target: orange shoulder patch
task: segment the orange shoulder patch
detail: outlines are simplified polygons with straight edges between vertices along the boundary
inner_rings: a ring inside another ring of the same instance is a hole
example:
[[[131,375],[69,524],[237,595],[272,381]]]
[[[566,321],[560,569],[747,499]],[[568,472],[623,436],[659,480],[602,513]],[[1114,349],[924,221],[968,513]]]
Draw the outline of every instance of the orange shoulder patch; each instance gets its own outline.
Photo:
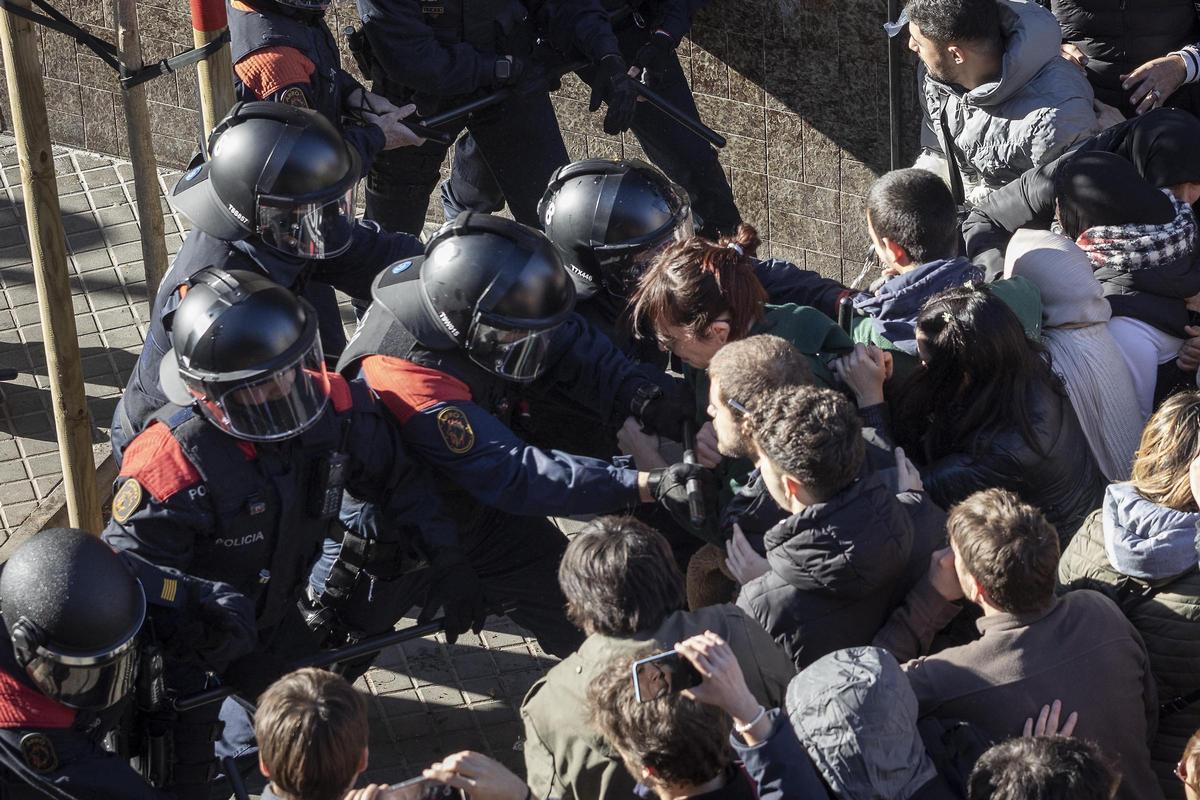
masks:
[[[416,414],[442,402],[471,401],[470,391],[465,383],[443,372],[390,356],[374,355],[365,358],[362,364],[363,373],[369,385],[400,423],[404,424]]]
[[[299,84],[310,84],[316,66],[304,53],[295,48],[283,46],[275,46],[254,51],[243,58],[235,65],[234,70],[238,77],[251,93],[261,99],[269,99],[277,92],[287,87]]]
[[[334,410],[340,413],[349,410],[353,405],[353,396],[347,380],[342,375],[329,371],[328,376],[330,391],[330,399]]]
[[[158,501],[164,501],[182,489],[195,485],[201,481],[200,475],[166,425],[156,420],[130,443],[125,453],[120,476],[134,478]]]

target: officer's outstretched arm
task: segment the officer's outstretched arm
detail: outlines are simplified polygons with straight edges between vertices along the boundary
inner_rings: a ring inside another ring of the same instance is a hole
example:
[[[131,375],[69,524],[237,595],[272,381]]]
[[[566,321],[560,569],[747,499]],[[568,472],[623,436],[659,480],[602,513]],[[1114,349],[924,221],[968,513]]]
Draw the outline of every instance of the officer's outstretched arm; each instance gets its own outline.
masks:
[[[372,300],[371,285],[380,272],[390,265],[403,259],[421,255],[425,248],[417,238],[405,233],[393,233],[384,231],[373,221],[359,220],[354,228],[350,247],[342,254],[333,258],[313,262],[312,278],[342,291],[353,298],[367,302]]]
[[[437,403],[412,415],[403,426],[403,436],[412,453],[484,504],[511,513],[526,515],[566,515],[580,513],[606,513],[621,510],[639,502],[636,471],[617,467],[605,461],[554,451],[546,451],[527,444],[502,422],[471,401]]]
[[[128,551],[155,565],[189,572],[193,562],[196,539],[202,534],[216,529],[210,505],[207,501],[207,489],[202,483],[196,482],[167,493],[158,485],[147,486],[135,476],[120,476],[120,483],[114,496],[112,518],[101,538],[117,551]]]

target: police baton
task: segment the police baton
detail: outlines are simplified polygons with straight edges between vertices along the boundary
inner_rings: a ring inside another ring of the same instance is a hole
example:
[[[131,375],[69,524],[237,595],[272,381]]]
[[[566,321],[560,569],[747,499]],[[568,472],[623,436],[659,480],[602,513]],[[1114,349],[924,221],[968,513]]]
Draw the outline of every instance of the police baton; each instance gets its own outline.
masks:
[[[590,61],[582,60],[571,63],[539,80],[531,81],[517,89],[505,87],[484,96],[421,120],[419,124],[431,128],[435,128],[459,121],[505,101],[519,92],[525,94],[548,89],[551,83],[559,80],[567,74],[581,70],[590,65]],[[725,138],[699,120],[686,113],[638,80],[633,80],[635,90],[641,97],[688,130],[705,140],[718,149],[726,147],[727,142]]]
[[[697,529],[702,529],[706,516],[700,480],[696,477],[689,477],[686,482],[686,488],[689,510],[690,521]],[[683,462],[687,464],[698,464],[695,454],[695,424],[690,420],[684,420],[683,425],[682,436],[684,445]]]
[[[326,651],[290,664],[289,671],[309,667],[326,667],[378,652],[390,646],[426,636],[442,630],[445,618],[438,618],[428,622],[366,638],[354,644]],[[233,686],[221,686],[215,688],[173,700],[172,705],[177,712],[185,712],[215,702],[222,701],[236,693]]]
[[[228,780],[233,796],[237,800],[250,800],[250,796],[241,775],[236,759],[232,756],[226,756],[221,758],[221,762],[225,775]]]

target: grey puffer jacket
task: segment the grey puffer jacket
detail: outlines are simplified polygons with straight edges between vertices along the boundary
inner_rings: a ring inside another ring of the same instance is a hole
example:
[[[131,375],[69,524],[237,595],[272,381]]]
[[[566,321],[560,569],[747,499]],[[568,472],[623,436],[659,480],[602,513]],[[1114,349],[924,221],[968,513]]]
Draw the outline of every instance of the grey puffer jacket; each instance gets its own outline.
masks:
[[[1200,581],[1197,533],[1200,527],[1200,513],[1180,512],[1151,503],[1136,492],[1130,483],[1110,484],[1102,507],[1091,515],[1064,552],[1059,567],[1058,579],[1063,589],[1093,589],[1106,594],[1118,603],[1145,641],[1162,704],[1200,689]],[[1174,766],[1190,735],[1200,727],[1200,699],[1173,713],[1162,709],[1157,732],[1151,746],[1152,765],[1167,799],[1184,800],[1182,783],[1174,776]]]
[[[1093,90],[1084,74],[1060,56],[1061,30],[1052,13],[1029,0],[1000,0],[1001,23],[1007,40],[1000,79],[969,91],[939,81],[926,74],[924,86],[925,100],[936,131],[943,108],[963,180],[975,187],[968,198],[976,204],[988,193],[1020,177],[1023,172],[1054,160],[1076,144],[1099,132],[1093,101]]]

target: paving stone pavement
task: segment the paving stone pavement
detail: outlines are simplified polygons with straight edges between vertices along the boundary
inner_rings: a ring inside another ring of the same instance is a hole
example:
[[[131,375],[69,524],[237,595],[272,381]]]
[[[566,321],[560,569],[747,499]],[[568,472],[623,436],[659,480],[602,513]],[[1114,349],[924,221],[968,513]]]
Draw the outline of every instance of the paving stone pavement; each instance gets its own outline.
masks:
[[[482,750],[523,774],[518,707],[528,687],[554,663],[523,630],[506,619],[492,619],[481,636],[466,635],[450,646],[440,634],[389,648],[357,685],[370,693],[370,761],[366,778],[391,783],[411,776],[439,757],[466,748]],[[73,298],[95,442],[106,442],[113,408],[140,352],[147,323],[147,307],[130,165],[112,157],[55,147],[55,164],[69,252]],[[20,178],[12,136],[0,137],[0,365],[21,370],[17,379],[0,383],[0,544],[7,539],[62,479],[49,408],[49,392],[39,317],[21,198]],[[164,201],[168,251],[177,252],[187,225]],[[165,171],[159,176],[165,190],[173,184],[177,173]],[[560,521],[565,530],[575,526],[568,521]]]

